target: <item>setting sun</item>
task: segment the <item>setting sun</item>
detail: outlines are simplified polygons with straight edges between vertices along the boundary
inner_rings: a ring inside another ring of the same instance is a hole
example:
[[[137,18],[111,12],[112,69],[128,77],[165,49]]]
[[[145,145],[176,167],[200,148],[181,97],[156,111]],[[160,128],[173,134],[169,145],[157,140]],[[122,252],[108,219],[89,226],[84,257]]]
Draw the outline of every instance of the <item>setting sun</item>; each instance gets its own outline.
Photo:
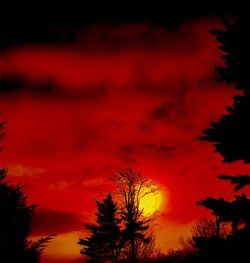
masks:
[[[163,202],[163,194],[159,189],[158,191],[154,193],[150,193],[146,195],[141,199],[140,204],[140,209],[143,209],[143,214],[147,216],[151,215],[157,211],[160,210],[161,207]]]

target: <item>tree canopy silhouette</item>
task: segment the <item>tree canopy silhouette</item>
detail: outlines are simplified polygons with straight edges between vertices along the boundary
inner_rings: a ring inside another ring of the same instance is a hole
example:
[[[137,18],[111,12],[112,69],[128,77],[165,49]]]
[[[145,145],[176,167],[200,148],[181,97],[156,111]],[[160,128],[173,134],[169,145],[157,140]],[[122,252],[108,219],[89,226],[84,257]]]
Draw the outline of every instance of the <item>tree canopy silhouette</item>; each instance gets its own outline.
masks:
[[[86,229],[90,232],[90,237],[81,238],[78,243],[83,246],[83,249],[79,252],[87,257],[87,262],[128,262],[132,263],[139,262],[143,263],[148,261],[152,256],[154,252],[154,236],[150,228],[150,224],[154,218],[154,216],[143,216],[143,209],[140,209],[140,200],[146,195],[158,191],[158,187],[151,182],[152,181],[131,170],[121,170],[112,179],[116,184],[118,192],[115,192],[117,199],[117,203],[114,202],[111,194],[109,193],[101,202],[96,201],[97,208],[96,219],[96,223],[85,225]]]
[[[6,182],[7,169],[0,169],[0,241],[0,262],[6,263],[13,262],[18,262],[33,263],[38,262],[42,253],[46,243],[53,237],[51,236],[46,237],[34,242],[30,241],[28,238],[31,233],[32,219],[35,207],[34,205],[30,205],[30,206],[26,204],[26,196],[24,195],[20,186],[13,186],[8,182]]]
[[[237,89],[242,90],[242,95],[236,95],[234,98],[234,103],[232,107],[227,107],[228,114],[222,115],[218,122],[211,123],[212,127],[204,131],[205,135],[201,139],[207,140],[214,143],[216,149],[224,158],[224,162],[233,162],[239,160],[250,163],[250,124],[249,120],[250,116],[250,79],[249,75],[250,49],[250,39],[248,35],[249,29],[249,18],[243,14],[232,23],[224,19],[223,23],[226,29],[220,30],[212,30],[211,32],[216,35],[217,39],[221,44],[220,48],[225,53],[221,56],[226,66],[217,68],[219,76],[219,80],[231,84],[235,84]],[[216,199],[208,197],[197,204],[212,210],[214,214],[220,222],[225,221],[230,221],[234,224],[234,228],[241,221],[247,221],[248,215],[243,210],[248,208],[249,201],[245,194],[239,196],[235,196],[235,200],[231,202],[226,201],[222,198]],[[237,191],[250,184],[250,175],[238,175],[234,176],[220,175],[219,179],[231,181],[231,184],[235,186],[234,190]]]
[[[152,221],[153,217],[145,217],[143,214],[143,209],[140,209],[140,202],[143,197],[151,193],[158,191],[158,187],[152,183],[152,181],[138,173],[132,170],[122,170],[117,173],[113,178],[118,188],[118,193],[121,199],[121,218],[125,225],[125,229],[123,231],[123,238],[124,246],[128,245],[128,256],[127,261],[132,263],[137,262],[139,255],[139,249],[143,248],[143,244],[147,246],[152,240],[152,236],[148,235],[148,230],[150,226],[150,222]]]
[[[220,56],[224,61],[224,67],[217,67],[216,69],[219,75],[219,81],[223,81],[227,84],[235,84],[237,89],[245,91],[249,91],[250,86],[249,71],[250,52],[249,48],[250,44],[249,33],[249,19],[248,15],[242,15],[233,22],[229,22],[229,20],[224,19],[222,20],[224,27],[224,29],[211,30],[211,33],[215,35],[217,40],[222,44],[218,47],[223,51],[223,55]]]
[[[242,94],[234,96],[234,102],[232,106],[227,108],[228,114],[222,115],[219,121],[211,123],[211,127],[204,131],[204,135],[201,139],[214,143],[215,151],[221,154],[226,162],[230,163],[239,160],[250,163],[250,90],[249,63],[250,61],[249,20],[248,16],[241,16],[232,23],[224,19],[225,30],[213,30],[212,33],[216,35],[218,40],[221,44],[220,48],[225,53],[221,56],[224,60],[225,66],[217,68],[219,76],[219,80],[230,84],[234,84],[238,90],[241,90]],[[203,262],[250,262],[249,250],[250,234],[250,200],[244,192],[240,195],[235,195],[233,200],[227,201],[223,198],[217,198],[208,197],[197,203],[211,210],[216,219],[216,235],[209,238],[194,238],[196,246],[198,250],[199,259]],[[242,190],[246,186],[250,185],[250,175],[238,175],[234,176],[224,175],[220,175],[218,179],[230,181],[236,191]],[[227,221],[231,226],[231,230],[225,238],[220,235],[220,224]]]
[[[224,162],[230,163],[238,160],[242,160],[247,163],[250,163],[250,124],[249,120],[250,112],[250,91],[245,91],[243,95],[236,95],[234,98],[234,103],[232,107],[227,107],[228,114],[222,115],[219,121],[211,123],[211,127],[204,131],[205,135],[201,139],[214,143],[216,151],[222,155],[224,159]]]
[[[3,263],[22,262],[29,263],[34,263],[38,262],[47,242],[48,242],[52,239],[53,235],[42,238],[37,241],[31,241],[29,237],[32,227],[32,220],[35,208],[35,205],[27,205],[26,199],[28,198],[24,194],[20,185],[14,185],[6,180],[7,172],[7,168],[2,168],[0,171],[0,262]],[[0,138],[1,140],[4,134],[3,129],[6,122],[0,122]]]
[[[97,208],[96,219],[96,224],[88,225],[85,226],[87,230],[91,233],[91,236],[86,238],[81,238],[77,244],[84,246],[80,253],[88,257],[87,262],[93,263],[102,262],[117,262],[119,255],[121,244],[120,240],[121,238],[120,225],[120,221],[117,216],[117,208],[116,204],[113,200],[111,194],[109,193],[102,202],[96,201]]]
[[[242,90],[242,95],[236,95],[232,106],[227,108],[228,114],[222,115],[218,122],[211,122],[211,127],[205,130],[201,139],[209,141],[213,143],[217,152],[223,156],[225,162],[232,162],[238,160],[242,160],[248,164],[250,161],[250,124],[249,120],[250,112],[250,79],[249,74],[250,52],[249,23],[249,17],[241,15],[232,23],[224,19],[224,23],[225,29],[221,30],[214,30],[210,31],[216,36],[216,38],[221,44],[219,48],[223,51],[222,59],[224,60],[224,67],[218,67],[217,71],[219,75],[219,81],[222,81],[228,84],[234,84],[238,90]]]

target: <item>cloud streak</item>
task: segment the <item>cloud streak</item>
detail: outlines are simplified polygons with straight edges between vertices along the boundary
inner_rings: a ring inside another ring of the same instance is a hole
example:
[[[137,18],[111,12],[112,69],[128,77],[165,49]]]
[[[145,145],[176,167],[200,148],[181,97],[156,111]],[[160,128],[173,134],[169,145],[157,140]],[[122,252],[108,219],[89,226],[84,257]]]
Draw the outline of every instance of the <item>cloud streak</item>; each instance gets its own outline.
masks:
[[[35,235],[47,235],[53,233],[57,234],[61,234],[73,231],[81,230],[84,224],[83,220],[84,221],[82,217],[76,214],[53,209],[39,208],[38,208],[34,216],[32,226],[32,234]]]

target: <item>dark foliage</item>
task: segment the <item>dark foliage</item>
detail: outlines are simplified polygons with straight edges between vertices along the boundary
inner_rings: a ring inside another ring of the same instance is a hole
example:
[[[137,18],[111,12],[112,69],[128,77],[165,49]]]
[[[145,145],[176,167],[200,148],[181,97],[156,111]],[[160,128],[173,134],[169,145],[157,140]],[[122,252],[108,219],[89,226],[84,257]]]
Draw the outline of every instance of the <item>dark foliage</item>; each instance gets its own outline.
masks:
[[[235,187],[234,190],[237,191],[241,190],[244,187],[248,185],[250,185],[250,176],[248,175],[243,175],[231,176],[225,175],[221,175],[217,178],[224,180],[228,180],[231,181],[231,184],[236,186]]]
[[[32,219],[35,207],[34,205],[28,206],[26,203],[26,195],[25,197],[20,186],[13,186],[9,183],[5,181],[6,176],[7,172],[6,169],[0,169],[0,210],[1,214],[0,219],[0,262],[4,263],[17,262],[33,263],[38,262],[46,243],[53,237],[49,236],[41,239],[35,242],[28,240],[28,237],[31,233],[31,227]]]
[[[218,122],[211,123],[211,127],[204,131],[204,135],[201,139],[214,143],[216,151],[222,155],[225,162],[229,163],[240,160],[250,164],[250,124],[249,120],[250,116],[250,83],[249,72],[250,50],[249,25],[249,18],[246,16],[241,16],[233,23],[224,20],[225,30],[213,30],[212,33],[216,35],[218,40],[221,44],[220,48],[224,53],[222,57],[225,63],[224,67],[217,68],[219,79],[227,84],[234,84],[238,90],[242,90],[242,95],[238,95],[234,97],[234,102],[232,107],[227,107],[228,114],[222,115]],[[211,237],[193,237],[195,252],[190,255],[194,258],[192,262],[237,262],[241,263],[250,262],[249,248],[250,240],[250,200],[245,193],[235,196],[234,200],[228,202],[222,198],[216,199],[208,196],[197,204],[211,210],[215,217],[216,227],[216,234]],[[229,180],[234,187],[234,191],[238,191],[250,184],[250,175],[238,175],[234,176],[220,175],[218,179]],[[220,226],[224,221],[231,225],[231,229],[226,236],[221,236],[220,231]]]
[[[123,245],[128,247],[127,256],[127,262],[133,263],[138,262],[139,258],[139,246],[137,246],[138,243],[146,245],[152,241],[150,236],[147,235],[150,224],[153,218],[143,216],[143,211],[140,207],[140,202],[143,197],[148,194],[156,192],[158,189],[149,179],[144,177],[140,174],[132,170],[123,170],[118,172],[114,178],[113,178],[118,187],[118,191],[120,195],[122,201],[121,210],[121,218],[125,225],[125,229],[122,231]]]
[[[250,52],[249,45],[250,47],[249,28],[249,17],[242,15],[232,23],[225,19],[224,18],[223,23],[226,29],[220,30],[212,30],[211,33],[215,35],[217,40],[222,44],[219,47],[223,52],[222,58],[224,59],[225,66],[216,68],[216,69],[219,74],[219,81],[223,81],[229,84],[236,84],[237,89],[247,91],[249,91],[250,87],[249,70]]]
[[[213,142],[217,153],[220,153],[224,157],[224,161],[229,163],[238,160],[242,160],[247,163],[250,163],[250,124],[249,120],[250,112],[250,92],[246,92],[244,96],[238,95],[234,97],[234,103],[232,107],[227,107],[228,114],[222,115],[219,121],[211,123],[211,127],[204,131],[204,135],[201,139]]]
[[[201,139],[209,141],[213,143],[217,152],[223,156],[225,162],[231,162],[239,160],[243,160],[246,164],[250,162],[250,125],[249,121],[250,111],[250,86],[249,69],[250,53],[249,22],[249,18],[246,16],[241,16],[232,23],[224,20],[225,29],[221,30],[211,30],[221,44],[220,48],[223,52],[224,67],[216,68],[219,75],[219,80],[229,84],[234,84],[237,89],[241,90],[243,94],[234,97],[234,102],[232,107],[227,107],[228,114],[222,115],[219,121],[211,123],[211,127],[205,130]]]
[[[33,214],[34,216],[35,205],[27,205],[26,199],[28,198],[24,194],[20,185],[12,185],[10,182],[6,181],[7,169],[0,169],[0,262],[3,263],[21,262],[26,263],[37,263],[39,260],[47,243],[52,239],[54,235],[50,235],[35,241],[28,240],[31,233]],[[0,122],[0,140],[5,136],[4,127],[6,122]]]
[[[120,227],[120,221],[117,217],[117,208],[116,204],[113,200],[111,194],[108,194],[102,202],[96,201],[98,211],[96,215],[96,224],[90,225],[85,226],[87,230],[91,233],[91,236],[86,238],[81,238],[77,244],[84,246],[80,253],[88,257],[87,262],[95,263],[100,262],[117,262],[120,250],[120,240],[121,236]]]

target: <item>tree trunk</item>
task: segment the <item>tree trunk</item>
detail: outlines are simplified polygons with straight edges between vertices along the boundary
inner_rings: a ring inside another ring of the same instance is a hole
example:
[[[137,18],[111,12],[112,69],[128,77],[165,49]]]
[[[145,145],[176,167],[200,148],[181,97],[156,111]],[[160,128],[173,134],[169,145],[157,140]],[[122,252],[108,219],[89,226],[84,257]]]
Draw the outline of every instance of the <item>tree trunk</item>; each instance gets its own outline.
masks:
[[[135,246],[135,239],[133,233],[131,236],[131,263],[135,263],[136,261]]]

